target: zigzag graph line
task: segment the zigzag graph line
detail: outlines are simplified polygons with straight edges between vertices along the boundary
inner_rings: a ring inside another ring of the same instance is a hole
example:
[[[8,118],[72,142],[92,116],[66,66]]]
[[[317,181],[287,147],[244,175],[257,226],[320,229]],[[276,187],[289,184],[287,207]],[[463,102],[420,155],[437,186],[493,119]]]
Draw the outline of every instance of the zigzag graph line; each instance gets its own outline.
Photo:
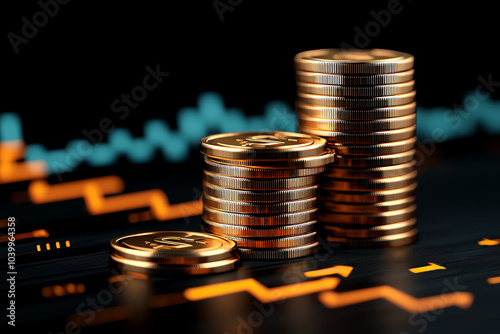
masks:
[[[255,116],[246,116],[243,111],[237,108],[226,108],[220,93],[209,92],[199,95],[197,107],[186,107],[179,110],[177,116],[177,131],[171,130],[166,122],[158,119],[150,120],[144,124],[144,137],[133,138],[129,130],[119,127],[109,134],[107,142],[92,145],[87,139],[71,140],[64,149],[48,150],[41,144],[31,144],[27,146],[26,161],[42,160],[48,164],[50,173],[60,173],[69,172],[84,162],[96,167],[114,164],[120,156],[124,155],[133,163],[144,163],[152,160],[157,150],[161,151],[166,161],[177,163],[187,160],[191,147],[197,147],[201,138],[213,132],[231,132],[259,130],[274,130],[295,131],[297,122],[293,109],[284,101],[271,101],[265,106],[263,115]],[[441,107],[433,108],[418,107],[417,132],[420,140],[433,137],[436,129],[442,130],[439,137],[447,140],[471,136],[480,125],[489,134],[500,134],[500,101],[485,100],[477,100],[477,105],[473,111],[456,110],[451,113],[449,109]],[[0,141],[23,140],[22,122],[16,113],[5,113],[0,115]],[[464,99],[464,103],[474,94],[470,93]]]

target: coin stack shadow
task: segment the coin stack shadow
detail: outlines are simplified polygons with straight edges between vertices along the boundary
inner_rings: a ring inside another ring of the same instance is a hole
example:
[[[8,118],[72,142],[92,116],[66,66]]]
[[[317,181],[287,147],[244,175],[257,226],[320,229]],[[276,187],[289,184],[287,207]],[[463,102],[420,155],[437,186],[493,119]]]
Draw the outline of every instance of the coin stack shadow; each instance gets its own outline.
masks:
[[[301,132],[321,136],[327,140],[330,147],[334,147],[337,153],[335,162],[329,165],[320,182],[318,193],[319,210],[318,218],[327,235],[327,240],[355,247],[398,246],[414,242],[417,237],[415,206],[416,175],[415,144],[416,107],[413,74],[413,56],[405,53],[380,49],[360,50],[322,49],[299,53],[295,57],[297,84],[297,110]]]
[[[274,156],[269,153],[267,159],[258,158],[241,160],[229,159],[225,156],[218,156],[215,149],[209,154],[203,149],[203,143],[210,140],[210,136],[202,139],[203,166],[203,198],[204,206],[202,227],[204,231],[220,235],[236,242],[239,254],[244,258],[267,259],[289,259],[313,254],[318,244],[315,229],[317,209],[316,199],[319,175],[334,158],[334,151],[326,148],[326,140],[316,137],[323,142],[320,148],[323,152],[319,154],[298,159],[286,159],[286,155]],[[281,135],[311,137],[305,135],[281,132]],[[251,137],[252,133],[241,133],[241,140]],[[267,134],[266,140],[273,140],[275,133]],[[241,151],[248,151],[248,147],[241,147]],[[258,138],[262,138],[267,133],[262,133]]]

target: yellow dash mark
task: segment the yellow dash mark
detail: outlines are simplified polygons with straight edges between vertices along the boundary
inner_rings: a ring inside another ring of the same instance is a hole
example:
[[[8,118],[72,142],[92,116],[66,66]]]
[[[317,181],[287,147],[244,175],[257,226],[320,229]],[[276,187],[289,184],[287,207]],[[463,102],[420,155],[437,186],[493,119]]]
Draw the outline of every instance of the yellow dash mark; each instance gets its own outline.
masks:
[[[335,274],[338,274],[344,277],[348,277],[352,271],[354,267],[347,266],[338,265],[331,267],[317,270],[309,271],[305,272],[304,275],[309,278],[312,278],[324,276]]]
[[[49,250],[50,250],[50,244],[48,243],[46,243],[46,249]]]
[[[70,247],[70,243],[69,240],[65,240],[67,241],[65,243],[66,247]]]
[[[478,242],[478,245],[487,246],[492,246],[499,245],[500,243],[500,239],[496,239],[492,240],[491,239],[483,238],[482,240]]]
[[[58,248],[59,249],[60,248],[60,244],[61,243],[57,242],[55,244],[57,249]]]
[[[36,247],[38,252],[42,251],[41,250],[41,249],[40,245],[37,245]]]
[[[443,266],[441,266],[434,263],[429,263],[429,265],[420,267],[411,268],[408,270],[414,273],[419,273],[437,270],[442,270],[447,269]]]
[[[487,279],[487,282],[490,284],[500,284],[500,276],[496,276],[498,277],[492,277]]]

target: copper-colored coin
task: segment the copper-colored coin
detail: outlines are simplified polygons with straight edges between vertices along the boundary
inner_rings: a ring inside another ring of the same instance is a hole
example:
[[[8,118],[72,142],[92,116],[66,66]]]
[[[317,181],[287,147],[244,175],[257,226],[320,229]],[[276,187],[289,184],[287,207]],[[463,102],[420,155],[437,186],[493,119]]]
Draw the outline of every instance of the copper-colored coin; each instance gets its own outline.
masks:
[[[169,275],[178,275],[182,274],[197,275],[219,273],[229,271],[235,269],[240,257],[236,253],[234,257],[222,260],[191,265],[173,265],[129,259],[115,254],[110,254],[111,259],[122,269],[126,271],[136,272],[148,274],[156,274],[160,275],[164,274]]]
[[[417,182],[416,182],[406,187],[392,190],[370,191],[345,192],[339,191],[328,191],[320,189],[318,193],[318,200],[322,202],[326,201],[352,203],[375,203],[387,201],[391,201],[400,199],[415,195],[415,191],[417,187]]]
[[[389,235],[404,233],[409,231],[415,228],[417,219],[414,218],[406,221],[390,224],[373,226],[366,228],[359,228],[359,226],[341,225],[329,225],[331,224],[323,225],[325,229],[331,232],[331,237],[361,238],[368,238],[381,237]]]
[[[232,166],[240,166],[265,169],[269,168],[284,169],[290,169],[315,168],[324,166],[333,162],[335,158],[335,151],[326,147],[326,152],[318,155],[299,159],[277,160],[257,160],[259,161],[251,160],[232,160],[215,158],[211,158],[211,160],[217,163]]]
[[[329,96],[314,94],[308,94],[297,90],[297,95],[298,99],[305,103],[318,106],[348,108],[365,109],[389,107],[393,106],[404,105],[411,103],[415,100],[416,92],[412,91],[408,93],[389,96],[367,97],[354,98],[350,97],[334,96]]]
[[[374,203],[370,204],[356,203],[348,203],[326,202],[322,202],[321,207],[326,211],[332,212],[347,213],[377,213],[382,212],[393,211],[403,209],[413,205],[415,200],[415,196],[411,196],[406,198],[392,201]]]
[[[403,233],[402,233],[372,238],[351,238],[337,237],[331,236],[327,237],[327,241],[337,243],[341,243],[347,246],[354,247],[393,247],[405,245],[410,244],[416,241],[418,236],[418,230],[415,228],[411,230]]]
[[[234,166],[218,163],[205,156],[204,161],[204,169],[210,172],[226,176],[249,178],[280,178],[299,177],[315,175],[323,172],[326,167],[322,166],[314,168],[281,169],[273,169],[255,168],[239,166]]]
[[[205,206],[219,210],[229,212],[237,213],[260,214],[270,214],[289,213],[308,210],[314,208],[316,205],[316,197],[313,197],[305,199],[286,202],[272,203],[255,203],[235,201],[226,200],[217,198],[204,194],[203,199]]]
[[[304,223],[309,221],[316,220],[317,213],[318,209],[316,208],[300,212],[280,214],[263,215],[253,214],[254,215],[246,214],[242,214],[226,212],[217,210],[204,206],[203,214],[210,220],[226,224],[244,226],[271,226],[290,225]]]
[[[417,137],[415,136],[405,140],[393,142],[374,144],[350,144],[334,143],[328,144],[336,150],[338,154],[343,155],[360,155],[365,156],[384,155],[402,153],[410,150],[415,148]]]
[[[312,221],[300,224],[279,226],[266,227],[256,226],[239,226],[219,223],[203,218],[204,223],[204,228],[207,230],[217,234],[239,237],[269,238],[280,237],[285,237],[305,234],[310,233],[315,231],[315,225],[317,221]]]
[[[416,182],[417,170],[405,175],[394,177],[374,179],[355,180],[351,179],[335,179],[324,177],[321,181],[321,188],[326,190],[337,191],[370,191],[387,190],[403,188]]]
[[[416,121],[416,114],[412,114],[404,116],[376,120],[362,121],[355,121],[337,120],[322,118],[312,117],[299,113],[299,125],[302,127],[311,128],[323,131],[332,131],[336,132],[338,131],[351,133],[354,132],[369,132],[395,130],[415,125]]]
[[[321,138],[304,134],[275,131],[271,132],[250,132],[230,133],[214,135],[203,138],[200,142],[201,152],[207,156],[225,159],[260,160],[271,159],[275,160],[284,159],[295,159],[313,156],[326,152],[326,141]]]
[[[217,186],[234,189],[251,190],[284,190],[312,186],[317,184],[319,177],[315,175],[311,176],[291,178],[262,179],[254,178],[242,178],[230,177],[203,171],[203,177],[204,181]]]
[[[346,213],[324,212],[320,211],[318,214],[318,220],[323,223],[342,224],[376,225],[389,224],[403,221],[415,218],[416,208],[416,204],[403,209],[378,213]]]
[[[306,234],[287,237],[271,238],[249,238],[239,237],[224,235],[225,237],[235,241],[238,247],[251,248],[285,248],[303,246],[311,243],[316,241],[316,232],[312,232]],[[205,225],[203,227],[205,230]]]
[[[353,168],[329,167],[326,172],[322,174],[325,177],[337,178],[342,179],[373,179],[395,177],[405,175],[415,171],[416,161],[415,159],[407,163],[395,165],[386,166],[382,167],[362,168]]]
[[[287,248],[254,249],[239,247],[238,250],[242,258],[254,259],[275,260],[284,260],[296,258],[306,256],[313,254],[316,250],[319,243],[317,242],[312,242],[312,243],[302,246]]]
[[[311,83],[335,85],[358,86],[362,86],[381,85],[401,83],[411,81],[414,75],[414,70],[411,69],[407,71],[394,73],[369,75],[356,75],[334,74],[328,73],[310,72],[298,70],[296,72],[297,81]]]
[[[404,105],[380,108],[362,109],[354,109],[318,106],[307,104],[298,100],[296,104],[296,111],[301,114],[307,115],[313,117],[325,118],[330,119],[359,121],[366,120],[373,120],[404,116],[412,114],[416,112],[416,102]]]
[[[125,235],[114,239],[110,241],[113,252],[123,257],[140,261],[153,261],[159,263],[173,265],[191,265],[208,262],[216,261],[232,257],[234,253],[236,245],[233,241],[220,237],[209,234],[197,232],[175,231],[159,231]]]
[[[294,57],[295,67],[298,70],[326,73],[351,74],[378,74],[400,72],[410,70],[413,66],[414,62],[414,58],[411,54],[396,51],[380,49],[342,49],[322,49],[307,51],[299,53]]]
[[[335,163],[335,166],[342,167],[378,167],[394,165],[402,164],[407,163],[413,160],[417,149],[413,149],[408,151],[400,153],[394,154],[375,156],[345,156],[337,155],[338,158]]]
[[[210,196],[233,201],[240,201],[258,203],[272,203],[292,201],[313,197],[315,197],[318,186],[317,185],[308,187],[286,190],[263,191],[241,190],[224,188],[215,186],[204,181],[203,186],[204,193]]]
[[[403,83],[382,85],[358,86],[347,86],[324,84],[309,83],[297,81],[297,89],[304,93],[331,96],[360,97],[374,97],[396,95],[408,93],[414,89],[414,80]]]
[[[337,142],[345,144],[373,144],[393,142],[404,140],[411,138],[415,136],[415,125],[409,127],[396,130],[359,133],[351,133],[336,131],[338,132],[328,131],[322,131],[302,126],[300,130],[305,133],[308,133],[324,137],[330,143]]]

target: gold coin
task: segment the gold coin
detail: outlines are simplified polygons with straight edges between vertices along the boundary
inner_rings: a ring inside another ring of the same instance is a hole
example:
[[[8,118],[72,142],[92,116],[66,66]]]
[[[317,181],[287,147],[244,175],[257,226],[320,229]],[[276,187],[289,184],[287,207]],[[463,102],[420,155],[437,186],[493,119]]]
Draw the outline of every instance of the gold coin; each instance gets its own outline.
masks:
[[[204,193],[213,197],[234,201],[240,201],[258,203],[271,203],[284,202],[308,198],[315,197],[318,186],[317,185],[308,187],[286,190],[263,191],[237,190],[214,186],[204,181],[203,186]]]
[[[315,231],[315,225],[317,221],[312,221],[300,224],[279,226],[266,227],[256,226],[239,226],[219,223],[203,218],[204,223],[204,228],[207,230],[217,234],[239,237],[253,237],[262,238],[285,237],[310,233]]]
[[[257,203],[243,202],[227,200],[217,198],[204,194],[203,199],[205,206],[219,210],[229,212],[237,213],[260,214],[267,214],[288,213],[302,211],[311,209],[316,206],[316,197],[313,197],[305,199],[286,202],[274,203],[264,203],[266,204]]]
[[[386,166],[382,167],[364,168],[349,168],[333,167],[327,168],[327,170],[322,176],[343,179],[373,179],[393,177],[401,176],[415,171],[416,161],[415,159],[407,163],[395,165]]]
[[[153,261],[164,264],[175,265],[191,265],[225,259],[233,256],[236,245],[233,241],[220,237],[204,233],[183,231],[159,231],[125,235],[115,238],[110,241],[113,252],[123,257],[140,261]]]
[[[203,179],[204,181],[214,185],[226,188],[248,190],[284,190],[312,186],[317,184],[319,179],[317,175],[303,177],[289,178],[264,179],[246,178],[240,178],[230,177],[203,171]]]
[[[239,247],[238,250],[242,258],[252,259],[275,260],[284,260],[307,256],[313,254],[316,250],[319,244],[318,242],[315,242],[302,246],[287,248],[279,248],[259,249],[255,249],[245,248]]]
[[[298,70],[326,73],[351,74],[381,74],[408,71],[413,68],[414,61],[414,57],[407,53],[381,49],[319,49],[299,53],[294,57],[295,67]]]
[[[339,191],[328,191],[320,189],[318,193],[318,200],[321,202],[330,201],[334,202],[357,203],[375,203],[387,201],[391,201],[400,199],[415,195],[415,191],[417,187],[417,182],[416,182],[406,187],[392,190],[370,191],[345,192]]]
[[[410,185],[416,182],[417,170],[405,175],[394,177],[376,179],[354,180],[324,178],[321,182],[321,188],[326,190],[341,191],[366,191],[389,190],[402,188]]]
[[[384,74],[368,75],[354,75],[336,74],[326,73],[310,72],[298,70],[296,72],[297,81],[311,83],[335,85],[358,86],[384,85],[389,84],[393,84],[407,82],[413,79],[414,74],[414,70],[410,68],[410,70],[402,72]]]
[[[297,89],[301,92],[309,94],[314,94],[330,96],[360,97],[374,97],[396,95],[408,93],[414,89],[414,80],[403,83],[383,85],[359,86],[346,86],[334,85],[320,84],[301,82],[297,82]]]
[[[338,154],[343,155],[360,155],[365,156],[384,155],[402,153],[408,151],[415,148],[417,137],[415,136],[405,140],[393,142],[374,144],[358,144],[360,145],[353,144],[349,144],[335,143],[328,144],[336,150]]]
[[[337,142],[345,144],[375,144],[400,141],[415,137],[415,125],[409,127],[396,130],[361,133],[351,133],[336,131],[338,132],[328,131],[323,131],[305,127],[301,127],[301,132],[308,133],[324,137],[329,143]]]
[[[312,105],[330,107],[365,109],[389,107],[408,104],[415,101],[416,92],[412,91],[408,93],[389,96],[367,97],[354,98],[350,97],[334,96],[329,96],[314,94],[307,94],[297,90],[297,96],[300,101]]]
[[[413,149],[408,151],[400,153],[376,156],[347,156],[337,155],[338,158],[335,163],[335,166],[342,167],[378,167],[394,165],[402,164],[407,163],[413,160],[417,149]]]
[[[217,163],[232,166],[241,166],[268,169],[266,168],[287,169],[317,168],[332,163],[335,159],[335,151],[326,147],[326,152],[318,155],[299,159],[277,160],[261,160],[257,161],[249,160],[232,160],[213,158],[210,159]]]
[[[246,178],[280,178],[299,177],[315,175],[322,173],[326,168],[326,166],[322,166],[314,168],[281,169],[275,169],[253,168],[249,167],[225,165],[214,161],[205,156],[204,161],[204,169],[210,172],[226,176]]]
[[[309,210],[293,213],[265,215],[247,214],[240,214],[221,211],[204,206],[204,210],[203,212],[204,216],[210,220],[226,224],[244,226],[272,226],[291,225],[303,223],[317,219],[316,217],[318,209],[314,208]]]
[[[404,116],[376,120],[364,121],[355,121],[337,120],[322,118],[312,117],[299,113],[299,125],[302,127],[311,128],[323,131],[338,131],[351,133],[352,132],[369,132],[395,130],[415,125],[416,121],[416,114],[412,114]]]
[[[416,204],[403,209],[378,213],[346,213],[324,212],[320,211],[318,214],[318,220],[323,223],[328,224],[328,223],[337,224],[348,224],[371,225],[378,225],[395,223],[415,218],[416,208]]]
[[[399,210],[406,208],[414,204],[415,196],[411,196],[406,198],[392,201],[374,203],[370,204],[356,203],[345,203],[327,202],[323,202],[321,206],[326,211],[332,212],[347,213],[374,213]]]
[[[224,236],[235,241],[238,247],[251,248],[285,248],[303,246],[315,242],[316,236],[316,232],[313,232],[305,234],[286,237],[272,238],[248,238],[225,235]],[[202,228],[205,229],[205,224]]]
[[[313,117],[342,120],[355,120],[359,121],[366,120],[374,120],[395,117],[400,117],[416,113],[416,102],[414,102],[404,105],[380,108],[362,109],[352,109],[333,107],[329,107],[317,106],[304,103],[298,100],[296,104],[296,111],[301,114]]]
[[[415,228],[417,219],[414,218],[407,221],[400,222],[391,224],[372,226],[367,228],[359,228],[359,226],[341,225],[324,225],[325,229],[331,232],[331,237],[361,238],[368,238],[379,237],[407,232]]]
[[[411,230],[403,233],[402,233],[383,236],[371,238],[348,238],[331,236],[327,237],[327,241],[335,243],[341,243],[347,246],[354,247],[393,247],[405,245],[410,244],[416,241],[418,236],[418,230],[415,228]]]
[[[226,159],[259,160],[271,159],[275,160],[286,159],[295,159],[318,155],[326,152],[326,141],[321,138],[304,134],[275,131],[273,132],[251,132],[229,133],[214,135],[203,138],[200,142],[201,152],[206,155],[212,157]]]
[[[235,269],[240,257],[237,253],[231,258],[210,262],[188,265],[178,265],[164,264],[156,262],[141,261],[122,257],[115,254],[110,254],[111,259],[124,271],[136,272],[155,275],[156,274],[160,275],[164,274],[171,275],[178,275],[182,274],[197,275],[219,273],[229,271]]]

